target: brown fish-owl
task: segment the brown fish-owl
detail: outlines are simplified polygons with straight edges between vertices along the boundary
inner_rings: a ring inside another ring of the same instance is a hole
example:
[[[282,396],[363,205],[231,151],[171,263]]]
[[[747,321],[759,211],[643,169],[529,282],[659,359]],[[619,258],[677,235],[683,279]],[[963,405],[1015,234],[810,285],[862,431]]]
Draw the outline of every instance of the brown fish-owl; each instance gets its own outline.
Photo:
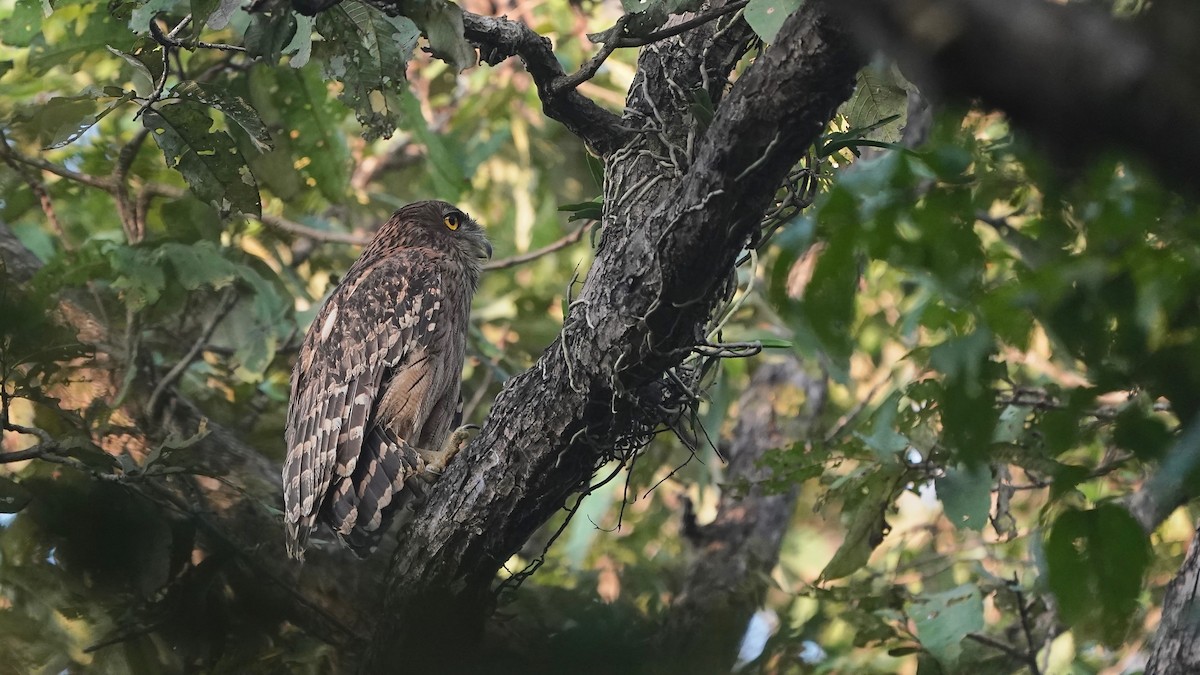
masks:
[[[439,474],[464,438],[452,430],[461,422],[460,388],[471,300],[477,286],[483,262],[493,251],[481,227],[461,210],[443,201],[424,201],[400,208],[381,228],[322,307],[306,335],[293,371],[286,431],[287,455],[283,471],[287,550],[290,556],[302,560],[309,535],[320,520],[357,554],[365,555],[375,548],[397,510],[419,488],[411,479]]]

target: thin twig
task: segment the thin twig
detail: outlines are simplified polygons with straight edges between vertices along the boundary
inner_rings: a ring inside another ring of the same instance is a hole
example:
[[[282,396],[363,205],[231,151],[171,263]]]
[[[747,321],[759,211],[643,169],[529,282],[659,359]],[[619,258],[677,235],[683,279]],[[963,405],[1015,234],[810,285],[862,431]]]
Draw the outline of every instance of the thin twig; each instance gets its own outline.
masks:
[[[632,15],[626,14],[619,18],[613,27],[604,33],[606,37],[601,50],[585,63],[574,73],[557,78],[553,82],[551,86],[556,91],[563,91],[577,88],[581,84],[591,79],[596,74],[603,63],[618,47],[626,26]]]
[[[235,288],[231,287],[224,294],[217,309],[203,328],[200,335],[189,350],[180,361],[176,363],[156,385],[147,405],[147,411],[153,416],[157,402],[167,387],[171,386],[195,360],[210,339],[216,328],[232,309],[236,302],[238,296]]]
[[[51,228],[58,236],[64,248],[69,250],[73,248],[58,218],[52,202],[44,184],[37,176],[27,170],[18,160],[8,144],[8,139],[0,129],[0,145],[4,148],[0,152],[0,156],[26,183],[37,198]]]
[[[1016,648],[989,636],[977,633],[969,633],[966,637],[979,643],[993,648],[1004,653],[1011,658],[1027,665],[1033,670],[1034,675],[1040,675],[1037,668],[1036,659]]]
[[[1016,572],[1013,573],[1012,588],[1015,595],[1019,612],[1022,628],[1025,635],[1028,647],[1028,663],[1031,671],[1031,675],[1041,675],[1036,656],[1039,650],[1035,648],[1033,634],[1028,615],[1028,608],[1025,603],[1024,599],[1024,595],[1020,588]]]
[[[717,8],[671,27],[656,31],[645,36],[622,39],[617,46],[622,48],[643,46],[675,36],[708,22],[741,9],[748,5],[750,0],[737,0],[722,7]]]
[[[350,233],[322,230],[305,225],[280,216],[262,214],[260,222],[274,229],[321,242],[338,243],[365,246],[370,243],[373,237]]]
[[[484,265],[483,270],[496,270],[510,268],[524,264],[545,256],[572,245],[581,240],[586,232],[595,221],[587,225],[544,247],[521,254],[493,261]]]

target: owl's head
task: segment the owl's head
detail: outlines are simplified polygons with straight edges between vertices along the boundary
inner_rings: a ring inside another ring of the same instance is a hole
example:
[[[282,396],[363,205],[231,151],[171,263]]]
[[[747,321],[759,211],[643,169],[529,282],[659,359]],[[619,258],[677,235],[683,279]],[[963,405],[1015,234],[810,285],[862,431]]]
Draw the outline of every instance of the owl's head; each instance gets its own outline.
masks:
[[[492,248],[481,226],[460,209],[446,202],[433,200],[412,203],[396,211],[388,222],[383,225],[369,248],[374,248],[378,243],[388,248],[429,247],[454,253],[466,265],[477,268],[483,260],[492,257]]]

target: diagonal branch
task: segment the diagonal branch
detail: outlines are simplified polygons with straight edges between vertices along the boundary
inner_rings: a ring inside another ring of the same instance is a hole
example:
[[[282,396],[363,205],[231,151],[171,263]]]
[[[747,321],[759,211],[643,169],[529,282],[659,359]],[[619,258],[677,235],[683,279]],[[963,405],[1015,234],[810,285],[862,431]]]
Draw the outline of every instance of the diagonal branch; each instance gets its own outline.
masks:
[[[620,119],[574,89],[579,84],[567,76],[553,51],[550,41],[522,23],[503,18],[487,17],[464,13],[465,37],[479,46],[481,60],[493,66],[512,56],[519,56],[536,84],[546,115],[560,122],[602,156],[606,156],[621,145],[626,132],[620,128]]]
[[[384,611],[363,671],[382,672],[401,657],[417,671],[425,657],[430,668],[447,669],[446,658],[469,658],[461,645],[479,631],[490,604],[490,587],[497,569],[577,490],[587,485],[594,469],[621,445],[633,444],[629,434],[645,423],[643,404],[662,391],[666,371],[680,363],[702,336],[741,250],[771,204],[776,187],[821,132],[839,104],[849,96],[861,58],[820,2],[811,2],[786,21],[776,41],[739,79],[717,111],[688,171],[676,177],[660,177],[674,197],[666,201],[648,190],[643,198],[627,195],[623,208],[606,199],[605,224],[596,258],[579,298],[572,303],[561,334],[531,370],[510,380],[496,401],[480,435],[444,473],[419,518],[406,527],[391,564]],[[632,222],[627,215],[635,208],[648,216]]]

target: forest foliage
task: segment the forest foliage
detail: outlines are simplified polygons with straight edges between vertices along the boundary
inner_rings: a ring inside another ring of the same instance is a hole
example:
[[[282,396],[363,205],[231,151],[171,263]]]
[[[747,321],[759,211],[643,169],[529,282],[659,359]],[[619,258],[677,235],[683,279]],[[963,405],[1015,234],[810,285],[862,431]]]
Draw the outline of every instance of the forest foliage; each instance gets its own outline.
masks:
[[[725,482],[718,447],[738,417],[735,401],[759,361],[795,358],[830,378],[830,398],[814,433],[768,455],[772,488],[801,494],[762,608],[776,629],[747,672],[1016,673],[1033,661],[1044,674],[1098,672],[1136,662],[1152,632],[1163,586],[1179,566],[1194,521],[1181,505],[1195,480],[1200,406],[1200,212],[1194,199],[1171,192],[1130,157],[1104,153],[1069,163],[1045,154],[997,111],[939,105],[923,141],[906,136],[916,87],[881,56],[859,74],[856,92],[801,161],[738,270],[738,290],[716,320],[726,341],[758,342],[762,355],[724,361],[707,383],[699,448],[661,433],[623,477],[593,491],[548,551],[542,552],[565,516],[547,524],[505,568],[514,571],[545,554],[547,563],[520,588],[502,596],[505,663],[636,662],[695,552],[679,531],[684,495],[709,519],[720,491],[748,487]],[[432,197],[457,203],[486,226],[502,265],[486,273],[474,306],[465,379],[467,421],[480,423],[505,380],[529,367],[556,336],[576,284],[585,276],[603,206],[601,166],[578,139],[543,115],[536,87],[517,61],[478,66],[457,5],[439,0],[379,3],[346,0],[325,10],[275,0],[0,0],[0,220],[42,263],[32,280],[0,285],[0,398],[4,453],[34,452],[0,467],[0,661],[16,672],[168,672],[199,666],[215,672],[325,672],[336,659],[332,646],[260,606],[233,581],[222,552],[195,553],[196,525],[154,489],[157,483],[180,475],[253,491],[238,475],[198,475],[194,446],[206,427],[168,434],[138,429],[121,407],[136,397],[154,413],[162,388],[136,392],[146,371],[274,462],[280,462],[291,359],[315,311],[376,225],[402,204]],[[686,0],[625,0],[621,3],[518,3],[510,13],[549,38],[569,73],[595,53],[588,38],[627,14],[626,36],[645,36],[699,3]],[[579,91],[618,113],[635,74],[636,49],[617,50]],[[742,11],[766,48],[799,0],[751,0]],[[103,321],[103,331],[83,339],[55,310],[63,298],[79,298]],[[105,396],[93,386],[100,369],[117,374]],[[278,512],[278,496],[255,494],[260,509]],[[697,95],[693,114],[712,117],[712,103]],[[512,258],[548,246],[556,250],[525,262]]]

